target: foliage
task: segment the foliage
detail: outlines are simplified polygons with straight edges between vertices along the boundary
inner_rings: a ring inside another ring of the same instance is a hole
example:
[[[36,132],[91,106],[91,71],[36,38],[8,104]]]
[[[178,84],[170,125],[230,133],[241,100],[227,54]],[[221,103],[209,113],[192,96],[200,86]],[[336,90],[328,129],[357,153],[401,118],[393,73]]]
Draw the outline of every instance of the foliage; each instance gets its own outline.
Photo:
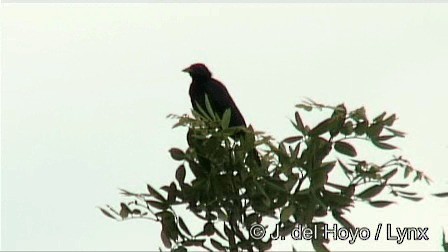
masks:
[[[146,193],[133,193],[122,189],[123,194],[131,198],[131,202],[121,203],[120,212],[109,206],[99,209],[106,215],[117,220],[144,218],[159,222],[162,226],[161,237],[164,246],[175,251],[184,251],[188,248],[200,247],[210,250],[268,250],[274,240],[268,235],[263,239],[257,239],[249,235],[250,228],[255,224],[265,225],[267,219],[274,220],[279,225],[281,234],[287,234],[297,225],[320,229],[325,223],[321,217],[329,216],[351,231],[355,227],[344,217],[344,213],[354,206],[355,201],[365,202],[374,207],[386,207],[395,202],[378,198],[388,192],[394,196],[414,201],[423,199],[417,193],[404,190],[410,183],[397,183],[391,180],[401,171],[404,178],[412,181],[425,180],[428,184],[431,180],[422,172],[413,168],[408,160],[400,156],[394,156],[380,164],[357,157],[361,156],[355,146],[361,139],[376,149],[387,151],[397,148],[389,140],[404,137],[404,133],[392,128],[396,118],[395,114],[389,115],[385,112],[369,120],[363,107],[348,112],[343,104],[334,107],[323,105],[310,100],[296,106],[304,111],[324,110],[332,114],[313,127],[305,124],[299,112],[295,112],[295,118],[291,122],[297,133],[278,142],[262,132],[254,132],[252,128],[237,127],[229,128],[230,110],[220,118],[208,106],[200,111],[193,111],[193,117],[170,115],[179,121],[173,127],[189,127],[187,139],[189,146],[185,151],[173,147],[169,152],[174,160],[181,162],[175,173],[176,180],[167,185],[161,187],[162,192],[148,184]],[[204,224],[202,230],[194,232],[174,208],[184,206]],[[328,241],[319,236],[312,244],[317,251],[326,251]],[[261,166],[256,162],[253,153],[255,147],[261,154]],[[344,175],[335,182],[337,172]]]
[[[445,252],[447,252],[448,250],[448,242],[446,240],[445,236],[445,232],[443,232],[442,241],[442,246]]]

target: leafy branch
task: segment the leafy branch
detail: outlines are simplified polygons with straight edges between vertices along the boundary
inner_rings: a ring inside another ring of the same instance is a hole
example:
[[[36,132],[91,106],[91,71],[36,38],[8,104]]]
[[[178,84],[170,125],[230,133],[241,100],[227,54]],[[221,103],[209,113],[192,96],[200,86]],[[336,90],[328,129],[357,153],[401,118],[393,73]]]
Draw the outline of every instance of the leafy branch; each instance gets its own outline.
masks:
[[[408,160],[400,156],[394,156],[379,164],[368,160],[354,159],[359,156],[353,140],[368,141],[373,148],[385,151],[396,149],[389,141],[395,138],[402,138],[406,134],[392,127],[396,119],[395,114],[389,115],[385,112],[369,120],[363,107],[350,111],[342,104],[335,106],[328,106],[309,100],[295,107],[304,111],[329,110],[333,114],[313,127],[305,125],[298,110],[291,122],[297,131],[296,135],[288,137],[279,142],[262,132],[256,132],[250,127],[229,127],[230,111],[226,111],[221,119],[209,106],[199,111],[193,111],[193,117],[186,115],[168,115],[177,121],[174,127],[188,127],[187,139],[189,146],[185,151],[174,147],[169,151],[172,158],[180,163],[175,174],[175,181],[161,187],[161,192],[148,184],[146,193],[133,193],[122,189],[122,194],[133,200],[120,204],[120,212],[109,206],[99,209],[107,216],[116,220],[145,219],[161,223],[161,239],[165,247],[175,251],[185,251],[190,247],[201,247],[207,250],[231,250],[264,251],[272,246],[273,240],[268,234],[262,239],[250,235],[249,230],[255,224],[266,226],[267,219],[274,220],[280,228],[280,234],[287,234],[296,226],[317,227],[319,238],[312,243],[317,251],[327,251],[328,240],[323,239],[322,228],[325,223],[320,218],[330,214],[335,220],[351,231],[355,226],[343,216],[354,206],[355,201],[363,201],[374,207],[386,207],[395,202],[376,198],[388,191],[392,196],[417,202],[423,198],[416,193],[404,190],[413,182],[424,180],[429,184],[432,180],[421,171],[414,168]],[[200,231],[194,233],[177,211],[181,207],[188,210],[203,224]],[[392,181],[400,170],[408,183],[398,183]],[[261,162],[257,163],[251,153],[255,147],[260,152]],[[444,197],[446,193],[434,194],[439,197]]]

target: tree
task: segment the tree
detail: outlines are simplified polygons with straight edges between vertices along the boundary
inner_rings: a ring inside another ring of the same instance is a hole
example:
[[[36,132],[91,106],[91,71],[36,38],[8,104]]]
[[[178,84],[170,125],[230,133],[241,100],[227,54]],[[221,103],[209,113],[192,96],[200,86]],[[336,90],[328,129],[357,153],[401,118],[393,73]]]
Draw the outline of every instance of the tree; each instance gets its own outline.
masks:
[[[121,190],[122,194],[130,197],[131,201],[121,204],[120,212],[109,206],[100,209],[106,216],[119,220],[134,218],[146,218],[161,223],[161,239],[165,247],[175,251],[185,251],[189,248],[200,247],[210,250],[252,251],[269,249],[275,240],[270,235],[266,235],[266,223],[270,221],[278,225],[280,235],[285,236],[298,227],[315,231],[316,235],[311,241],[316,251],[327,251],[328,238],[324,234],[326,222],[321,219],[325,216],[330,216],[349,232],[355,232],[355,227],[343,214],[355,206],[355,202],[364,202],[378,208],[386,207],[395,202],[380,197],[388,192],[396,197],[414,201],[423,199],[416,193],[405,190],[410,184],[396,181],[395,175],[401,171],[405,180],[412,182],[423,180],[429,184],[430,180],[424,173],[413,168],[408,160],[400,156],[392,156],[381,163],[376,163],[359,157],[355,144],[361,140],[371,144],[375,149],[385,151],[397,148],[389,143],[391,139],[404,137],[404,133],[393,128],[396,116],[385,112],[370,120],[363,107],[348,112],[343,103],[336,106],[328,106],[309,100],[296,106],[300,110],[310,111],[317,110],[329,112],[329,116],[312,128],[303,122],[299,111],[295,112],[295,118],[291,122],[297,133],[278,142],[262,132],[254,132],[251,127],[229,127],[230,111],[226,111],[222,118],[212,111],[210,104],[193,112],[193,117],[169,115],[178,120],[174,127],[188,127],[189,131],[187,138],[189,146],[185,151],[177,148],[170,149],[171,158],[181,163],[175,173],[176,180],[167,185],[161,187],[162,192],[148,184],[146,193],[137,193]],[[178,213],[178,208],[185,208],[204,224],[202,230],[195,233]],[[255,147],[262,153],[260,166],[250,154]],[[444,197],[446,192],[437,195]]]

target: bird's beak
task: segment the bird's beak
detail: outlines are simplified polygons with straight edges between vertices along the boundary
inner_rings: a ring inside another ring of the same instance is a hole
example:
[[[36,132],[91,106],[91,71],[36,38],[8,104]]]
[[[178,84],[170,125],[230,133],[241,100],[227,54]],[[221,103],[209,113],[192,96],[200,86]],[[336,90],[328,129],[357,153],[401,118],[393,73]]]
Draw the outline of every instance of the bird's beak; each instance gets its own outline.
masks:
[[[190,71],[190,67],[188,67],[184,69],[183,68],[182,72],[186,72],[189,73]]]

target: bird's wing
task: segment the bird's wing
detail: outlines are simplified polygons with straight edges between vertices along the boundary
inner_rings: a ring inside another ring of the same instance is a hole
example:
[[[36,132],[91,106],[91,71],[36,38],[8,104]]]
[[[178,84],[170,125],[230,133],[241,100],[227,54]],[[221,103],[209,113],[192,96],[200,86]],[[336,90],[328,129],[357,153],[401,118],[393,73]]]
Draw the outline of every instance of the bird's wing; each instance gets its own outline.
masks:
[[[226,109],[231,108],[231,117],[230,126],[246,126],[245,120],[236,105],[226,88],[222,83],[214,79],[213,78],[210,82],[205,85],[206,93],[214,109],[222,116]]]

